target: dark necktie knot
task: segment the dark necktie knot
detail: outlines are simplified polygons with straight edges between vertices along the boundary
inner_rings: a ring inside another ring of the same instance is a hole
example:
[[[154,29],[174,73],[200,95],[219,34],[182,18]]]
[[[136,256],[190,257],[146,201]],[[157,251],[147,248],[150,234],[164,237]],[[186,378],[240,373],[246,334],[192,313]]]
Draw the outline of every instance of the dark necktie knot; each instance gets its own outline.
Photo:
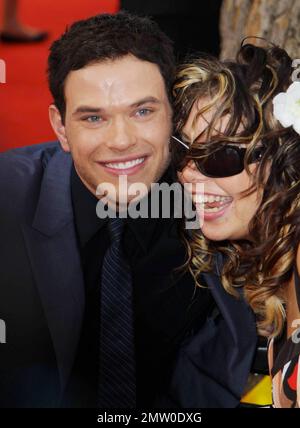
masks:
[[[125,222],[123,218],[111,218],[109,221],[109,228],[112,242],[120,242],[122,237],[123,229],[124,231]]]

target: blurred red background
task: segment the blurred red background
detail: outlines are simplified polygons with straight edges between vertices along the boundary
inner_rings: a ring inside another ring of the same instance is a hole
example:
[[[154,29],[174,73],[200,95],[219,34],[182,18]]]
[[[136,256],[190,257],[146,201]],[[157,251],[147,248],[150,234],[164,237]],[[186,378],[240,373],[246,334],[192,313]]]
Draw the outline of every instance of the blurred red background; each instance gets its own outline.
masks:
[[[6,62],[6,84],[0,83],[0,152],[12,148],[39,143],[55,139],[55,135],[51,129],[48,118],[48,106],[51,102],[51,97],[47,86],[46,73],[48,50],[51,43],[56,38],[65,30],[66,26],[74,21],[100,13],[108,12],[113,13],[119,9],[119,0],[21,0],[19,13],[20,19],[24,23],[50,32],[50,38],[43,43],[31,44],[4,44],[0,42],[0,58]],[[0,11],[0,18],[2,23],[2,10]]]

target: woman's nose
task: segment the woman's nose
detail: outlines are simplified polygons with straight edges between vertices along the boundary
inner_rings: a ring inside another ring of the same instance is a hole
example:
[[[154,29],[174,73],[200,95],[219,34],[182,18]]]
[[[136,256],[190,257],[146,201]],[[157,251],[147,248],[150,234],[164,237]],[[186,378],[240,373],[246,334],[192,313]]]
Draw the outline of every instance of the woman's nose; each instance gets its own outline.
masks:
[[[194,161],[192,160],[188,162],[188,163],[184,168],[181,173],[178,173],[179,180],[182,182],[191,183],[203,182],[208,180],[209,178],[202,174],[198,169]]]

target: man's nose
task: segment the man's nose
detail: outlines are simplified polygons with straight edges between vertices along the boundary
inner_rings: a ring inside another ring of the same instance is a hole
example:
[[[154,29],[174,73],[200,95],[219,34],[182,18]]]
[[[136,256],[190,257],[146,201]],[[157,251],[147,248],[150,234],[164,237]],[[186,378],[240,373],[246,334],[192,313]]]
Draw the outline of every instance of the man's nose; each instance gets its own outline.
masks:
[[[106,139],[106,144],[111,150],[124,151],[135,145],[137,141],[137,138],[134,131],[134,127],[127,120],[123,118],[118,118],[113,120],[110,124],[105,137]]]

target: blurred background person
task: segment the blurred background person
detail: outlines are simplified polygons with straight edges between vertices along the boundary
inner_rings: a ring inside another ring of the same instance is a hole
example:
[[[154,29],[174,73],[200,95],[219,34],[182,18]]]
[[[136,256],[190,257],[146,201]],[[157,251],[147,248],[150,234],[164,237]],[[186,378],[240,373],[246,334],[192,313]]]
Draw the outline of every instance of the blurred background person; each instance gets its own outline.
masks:
[[[12,43],[21,43],[36,42],[40,42],[46,39],[48,35],[47,31],[42,31],[23,24],[18,18],[18,14],[19,0],[3,0],[4,5],[3,22],[3,27],[0,36],[1,42]]]

